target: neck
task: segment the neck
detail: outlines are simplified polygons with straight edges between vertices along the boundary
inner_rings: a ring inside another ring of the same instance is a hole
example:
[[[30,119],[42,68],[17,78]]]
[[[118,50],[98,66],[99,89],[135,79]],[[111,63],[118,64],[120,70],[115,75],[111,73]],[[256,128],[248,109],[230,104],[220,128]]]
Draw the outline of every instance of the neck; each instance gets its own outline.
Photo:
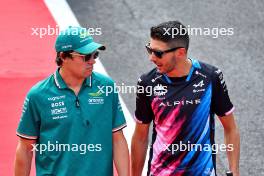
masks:
[[[70,72],[62,67],[61,67],[59,71],[60,74],[62,78],[65,82],[67,86],[74,89],[79,88],[82,86],[83,82],[86,79],[82,78],[79,78],[75,76]]]
[[[187,76],[189,73],[192,66],[192,63],[190,59],[186,58],[185,58],[181,60],[178,60],[174,68],[171,72],[167,73],[167,76],[170,77],[180,77]]]

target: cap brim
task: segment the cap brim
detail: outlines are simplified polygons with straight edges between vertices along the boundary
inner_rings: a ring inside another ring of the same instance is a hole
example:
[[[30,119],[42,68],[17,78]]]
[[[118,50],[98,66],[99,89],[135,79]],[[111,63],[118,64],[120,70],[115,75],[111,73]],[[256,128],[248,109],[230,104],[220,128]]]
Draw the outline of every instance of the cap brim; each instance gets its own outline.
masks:
[[[104,45],[94,42],[90,43],[89,44],[82,47],[74,50],[75,51],[82,54],[88,54],[92,53],[98,49],[100,50],[104,50],[106,49]]]

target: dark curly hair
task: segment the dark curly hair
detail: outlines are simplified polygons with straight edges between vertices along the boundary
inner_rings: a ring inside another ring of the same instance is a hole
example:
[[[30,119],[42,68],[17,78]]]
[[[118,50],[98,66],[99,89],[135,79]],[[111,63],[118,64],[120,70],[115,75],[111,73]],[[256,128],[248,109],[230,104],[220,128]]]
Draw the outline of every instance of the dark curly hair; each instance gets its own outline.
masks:
[[[177,21],[169,21],[160,24],[156,26],[151,27],[150,31],[150,35],[152,39],[159,40],[166,43],[171,47],[183,47],[187,50],[188,50],[189,44],[189,36],[187,30],[187,29],[181,22]]]
[[[60,54],[61,52],[57,52],[56,58],[55,63],[56,61],[57,66],[61,66],[63,62],[62,60],[64,58],[68,58],[66,57],[71,58],[73,57],[71,56],[73,55],[69,54],[73,52],[73,50],[68,50],[70,51],[66,51],[62,52],[62,54],[63,58],[61,58]]]

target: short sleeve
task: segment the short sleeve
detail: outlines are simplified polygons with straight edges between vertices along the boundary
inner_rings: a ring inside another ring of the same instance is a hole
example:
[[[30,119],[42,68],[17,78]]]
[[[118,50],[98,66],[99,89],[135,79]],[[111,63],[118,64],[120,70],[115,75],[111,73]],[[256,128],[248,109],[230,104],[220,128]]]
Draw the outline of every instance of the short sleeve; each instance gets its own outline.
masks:
[[[228,94],[228,90],[226,84],[224,80],[222,71],[219,69],[218,69],[213,72],[213,78],[212,84],[213,84],[212,103],[212,109],[215,114],[220,117],[225,116],[231,114],[234,110],[233,104],[231,102]]]
[[[119,98],[118,93],[114,92],[113,97],[113,115],[112,128],[112,132],[115,132],[121,130],[126,127],[126,122],[122,108]]]
[[[151,122],[154,118],[154,115],[151,107],[150,98],[148,94],[146,93],[148,89],[148,87],[143,83],[142,78],[139,78],[137,85],[136,105],[135,115],[134,119],[135,117],[136,122],[141,123],[147,124]]]
[[[24,101],[22,112],[22,114],[17,130],[16,134],[21,137],[23,138],[30,139],[37,139],[39,135],[39,131],[40,119],[39,113],[31,95],[29,94],[28,94]]]

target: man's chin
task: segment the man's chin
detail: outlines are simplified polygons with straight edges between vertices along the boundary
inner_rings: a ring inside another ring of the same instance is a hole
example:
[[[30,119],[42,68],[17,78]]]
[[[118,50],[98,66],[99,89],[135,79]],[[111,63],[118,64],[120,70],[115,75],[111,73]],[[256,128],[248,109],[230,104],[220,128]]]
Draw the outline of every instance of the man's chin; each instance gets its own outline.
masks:
[[[159,68],[160,67],[157,67],[157,71],[162,74],[164,74],[164,70]]]
[[[87,77],[90,76],[92,73],[93,69],[89,70],[91,69],[87,70],[86,70],[84,74],[86,78]]]

